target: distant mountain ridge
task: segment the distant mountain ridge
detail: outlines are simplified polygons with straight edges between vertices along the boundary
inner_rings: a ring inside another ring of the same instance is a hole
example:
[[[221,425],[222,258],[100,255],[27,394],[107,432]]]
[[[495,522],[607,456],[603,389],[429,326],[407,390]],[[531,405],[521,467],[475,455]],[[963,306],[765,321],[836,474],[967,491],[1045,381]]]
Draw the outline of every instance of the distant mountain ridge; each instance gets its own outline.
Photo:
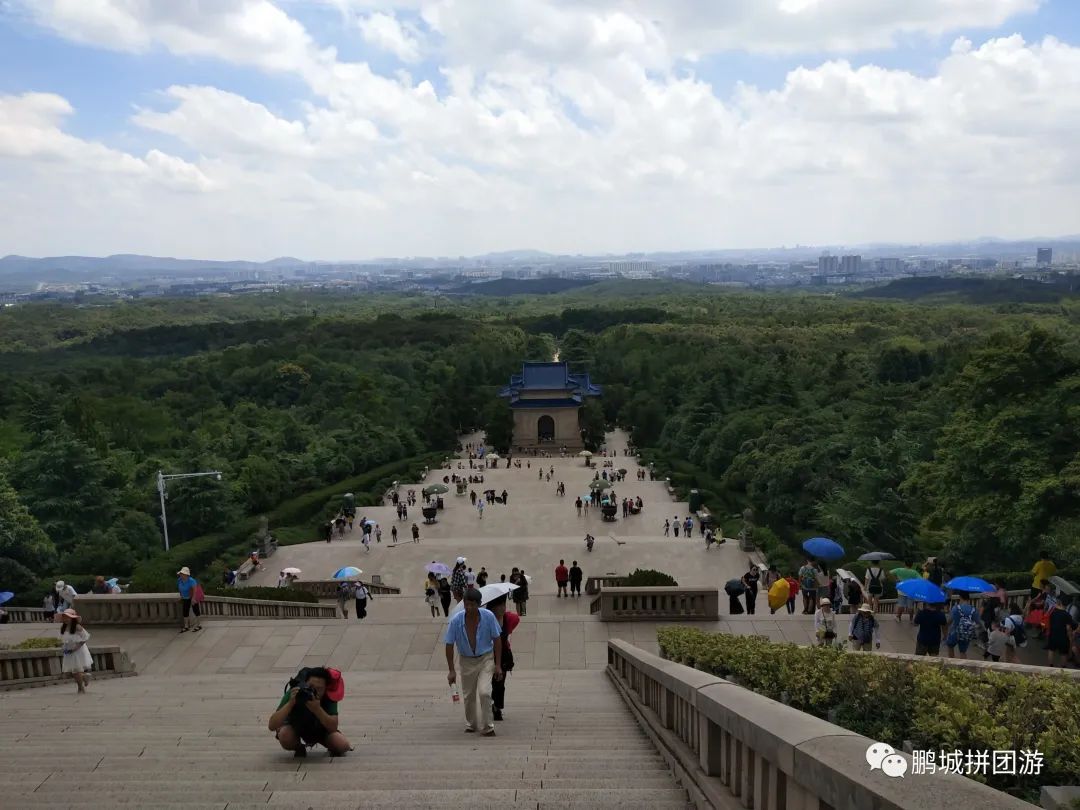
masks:
[[[298,259],[286,257],[263,262],[233,260],[229,261],[182,259],[131,254],[117,254],[104,257],[62,256],[36,258],[14,255],[0,257],[0,276],[42,271],[49,272],[59,270],[73,272],[107,274],[120,273],[124,271],[155,272],[178,272],[214,269],[253,270],[271,267],[301,266],[308,264]]]

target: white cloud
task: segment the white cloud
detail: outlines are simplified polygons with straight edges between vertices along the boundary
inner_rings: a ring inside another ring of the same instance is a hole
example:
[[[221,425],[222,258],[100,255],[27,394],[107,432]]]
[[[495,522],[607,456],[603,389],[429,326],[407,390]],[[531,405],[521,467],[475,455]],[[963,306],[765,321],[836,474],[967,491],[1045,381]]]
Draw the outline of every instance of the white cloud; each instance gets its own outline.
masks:
[[[404,62],[410,63],[419,61],[421,57],[421,46],[420,39],[416,31],[404,25],[392,14],[376,12],[360,18],[358,26],[365,40],[370,44],[382,50],[392,53]]]
[[[195,165],[152,148],[143,159],[98,143],[78,138],[63,131],[64,120],[75,111],[67,100],[54,94],[28,93],[20,96],[0,96],[0,160],[15,159],[40,166],[43,173],[85,173],[93,176],[103,183],[127,179],[147,181],[177,190],[190,191],[206,191],[213,185]]]
[[[193,86],[172,86],[166,92],[166,98],[177,103],[168,113],[141,108],[133,118],[134,122],[145,128],[174,136],[198,150],[211,143],[217,153],[258,158],[267,152],[295,157],[312,156],[314,146],[308,141],[304,123],[278,118],[263,105],[252,102],[241,96],[211,87]]]
[[[144,52],[157,43],[177,54],[211,57],[276,71],[308,72],[317,63],[332,57],[332,51],[318,49],[302,25],[268,0],[166,0],[18,0],[33,18],[67,38],[117,50]]]
[[[92,26],[59,0],[48,0],[53,27],[78,26],[77,37],[126,51],[162,46],[182,55],[208,54],[276,74],[287,70],[306,83],[311,95],[291,118],[224,88],[173,85],[131,118],[143,137],[162,140],[143,158],[75,138],[63,129],[71,107],[58,96],[20,96],[0,107],[0,155],[31,156],[47,190],[54,184],[46,164],[58,155],[90,175],[92,162],[157,182],[108,197],[109,212],[119,218],[160,211],[162,226],[128,234],[83,212],[63,231],[77,251],[110,237],[109,250],[161,251],[180,227],[192,227],[183,255],[266,256],[285,253],[332,258],[395,254],[466,253],[531,245],[569,251],[679,248],[1072,232],[1080,212],[1080,159],[1071,145],[1080,122],[1080,49],[1052,38],[1034,44],[1009,36],[977,44],[960,37],[930,76],[835,57],[801,61],[776,89],[743,84],[729,97],[681,66],[678,57],[719,48],[794,49],[880,44],[917,32],[933,36],[959,25],[989,24],[1034,6],[1033,0],[798,0],[704,4],[694,1],[504,0],[497,15],[473,0],[413,0],[408,17],[393,14],[406,4],[335,0],[354,36],[362,19],[370,40],[407,61],[422,55],[439,59],[447,90],[402,71],[387,76],[320,46],[301,25],[265,0],[222,0],[209,15],[193,14],[194,1],[93,0],[101,18]],[[12,224],[12,238],[48,240],[50,221]],[[167,135],[199,157],[193,164],[166,155]],[[198,210],[171,193],[177,187],[201,191]],[[401,25],[421,13],[425,32]]]

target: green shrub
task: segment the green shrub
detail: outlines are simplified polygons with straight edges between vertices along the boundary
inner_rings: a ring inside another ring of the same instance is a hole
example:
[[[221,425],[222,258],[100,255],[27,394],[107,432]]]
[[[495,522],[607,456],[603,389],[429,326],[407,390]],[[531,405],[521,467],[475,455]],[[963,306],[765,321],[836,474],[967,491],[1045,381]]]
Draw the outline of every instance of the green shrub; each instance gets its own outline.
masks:
[[[1014,571],[1010,572],[994,572],[975,574],[981,578],[992,583],[1003,582],[1007,590],[1025,589],[1031,587],[1032,581],[1032,574],[1028,571]],[[1080,567],[1066,567],[1058,571],[1057,575],[1067,580],[1080,584]]]
[[[853,655],[839,650],[773,643],[764,638],[708,633],[694,628],[666,627],[657,631],[662,656],[738,682],[747,688],[871,738],[899,747],[908,739],[916,749],[943,750],[1030,749],[1044,754],[1044,767],[1040,775],[989,775],[979,778],[994,787],[1028,798],[1042,785],[1072,784],[1080,767],[1080,683],[1059,677],[1026,676],[998,671],[976,672],[921,662],[904,662],[872,655]]]
[[[769,564],[775,564],[782,574],[797,572],[802,563],[804,556],[789,546],[782,542],[773,530],[766,526],[756,526],[754,530],[754,544],[762,553]]]
[[[663,572],[650,569],[636,569],[626,578],[625,587],[661,587],[665,586],[674,587],[678,585],[674,578]]]
[[[52,649],[60,647],[60,641],[58,637],[37,637],[33,638],[29,638],[14,644],[0,644],[0,649],[9,650],[23,650],[46,649]]]
[[[95,580],[95,575],[89,574],[66,574],[62,573],[39,579],[33,588],[18,592],[11,602],[11,606],[30,607],[42,607],[44,597],[54,589],[55,582],[61,580],[70,585],[81,595],[90,592]]]

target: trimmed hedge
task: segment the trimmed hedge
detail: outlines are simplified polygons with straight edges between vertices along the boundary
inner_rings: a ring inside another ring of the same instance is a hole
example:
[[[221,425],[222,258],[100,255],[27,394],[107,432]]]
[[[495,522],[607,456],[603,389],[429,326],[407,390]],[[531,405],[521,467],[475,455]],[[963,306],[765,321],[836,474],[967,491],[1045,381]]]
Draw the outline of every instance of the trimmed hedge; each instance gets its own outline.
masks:
[[[982,573],[975,575],[992,583],[1003,581],[1007,590],[1020,589],[1026,589],[1031,587],[1033,578],[1030,571],[1014,571],[1010,572],[998,572]],[[1067,567],[1058,570],[1057,575],[1080,585],[1080,567]]]
[[[1073,785],[1080,770],[1080,683],[1055,676],[1027,676],[996,671],[977,672],[925,663],[902,662],[869,654],[849,654],[840,650],[771,642],[760,637],[714,634],[691,628],[667,627],[657,631],[662,656],[721,677],[736,679],[742,686],[863,735],[899,748],[909,739],[916,750],[1038,750],[1045,756],[1042,772],[1037,775],[991,775],[971,777],[1031,801],[1042,785]]]
[[[198,579],[210,582],[219,581],[225,564],[239,565],[253,549],[253,536],[259,527],[259,517],[249,517],[237,522],[235,529],[202,536],[173,547],[137,564],[132,576],[131,592],[153,592],[170,591],[175,587],[176,571],[187,565]],[[358,507],[366,499],[378,499],[393,480],[418,475],[424,466],[434,467],[446,453],[428,453],[388,464],[359,475],[288,500],[266,514],[272,533],[278,526],[290,526],[320,517],[333,505],[334,512],[344,492],[352,491],[357,497]],[[300,543],[303,536],[290,531],[290,538]],[[316,540],[314,525],[307,540]]]
[[[0,649],[5,650],[20,650],[51,649],[60,647],[61,645],[59,637],[36,637],[34,638],[29,638],[15,644],[10,645],[6,644],[0,644]],[[55,625],[59,628],[59,624]]]
[[[650,569],[635,569],[626,579],[624,587],[677,587],[678,584],[675,579],[666,573]]]

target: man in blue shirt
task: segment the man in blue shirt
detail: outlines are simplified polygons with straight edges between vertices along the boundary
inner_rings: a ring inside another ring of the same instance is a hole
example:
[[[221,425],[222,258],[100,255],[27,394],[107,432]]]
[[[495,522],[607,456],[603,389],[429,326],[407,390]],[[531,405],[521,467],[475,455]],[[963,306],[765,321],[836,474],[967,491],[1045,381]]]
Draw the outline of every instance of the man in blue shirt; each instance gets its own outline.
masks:
[[[446,657],[449,669],[447,680],[453,686],[460,674],[466,719],[466,732],[472,733],[480,729],[484,736],[495,736],[492,696],[492,681],[503,678],[502,666],[501,626],[492,612],[480,606],[482,598],[479,590],[471,588],[464,595],[464,610],[451,617],[444,637]],[[455,672],[455,648],[458,653],[458,672]]]

